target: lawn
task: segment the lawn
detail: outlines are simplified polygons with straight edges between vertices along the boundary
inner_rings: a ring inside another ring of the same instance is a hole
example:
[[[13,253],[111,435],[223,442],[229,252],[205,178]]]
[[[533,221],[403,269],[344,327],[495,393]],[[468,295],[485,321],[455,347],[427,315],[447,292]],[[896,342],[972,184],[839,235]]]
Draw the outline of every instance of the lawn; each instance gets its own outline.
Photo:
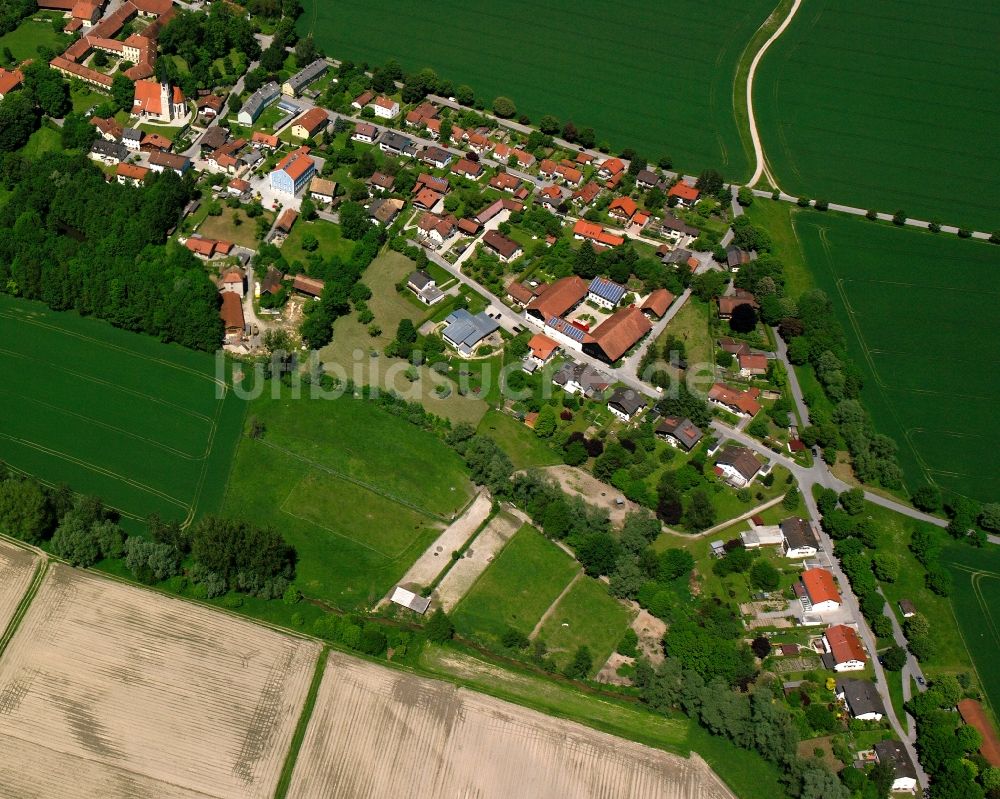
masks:
[[[453,622],[460,633],[467,636],[486,636],[498,639],[509,627],[528,635],[580,568],[575,559],[530,526],[525,526],[514,535],[453,611]]]
[[[478,433],[494,438],[510,457],[516,470],[557,464],[563,461],[550,445],[536,436],[532,430],[510,415],[494,410],[489,410],[479,423]]]
[[[709,328],[710,317],[712,310],[710,305],[692,296],[670,321],[657,341],[657,346],[662,347],[669,335],[684,341],[689,375],[714,375],[714,347]],[[698,384],[706,393],[711,384],[711,378],[698,379]]]
[[[635,614],[632,610],[611,596],[605,584],[584,576],[576,582],[558,603],[538,634],[538,638],[544,642],[560,668],[565,667],[582,644],[588,647],[593,659],[592,674],[597,674],[618,644]]]
[[[916,3],[874,4],[860,0],[821,0],[804,4],[789,27],[764,57],[755,80],[755,112],[767,157],[783,190],[891,213],[902,207],[909,215],[989,231],[1000,225],[992,190],[1000,180],[1000,143],[994,133],[1000,118],[996,102],[995,44],[1000,36],[1000,16],[992,8],[974,0],[950,3],[944,19],[937,5]]]
[[[1000,667],[1000,619],[997,614],[1000,609],[1000,550],[990,544],[983,550],[955,542],[942,553],[941,559],[948,567],[954,578],[951,600],[954,610],[954,618],[966,646],[971,654],[979,680],[996,719],[1000,711],[1000,681],[996,678]]]
[[[905,229],[834,214],[800,210],[792,221],[816,284],[832,297],[838,318],[847,334],[848,351],[864,378],[862,398],[879,431],[895,439],[909,491],[929,481],[948,491],[988,502],[1000,495],[1000,472],[995,468],[1000,432],[992,423],[994,399],[1000,389],[1000,356],[995,346],[994,325],[998,292],[995,276],[1000,266],[1000,249],[985,243]]]
[[[401,359],[387,358],[382,353],[395,336],[398,324],[404,318],[410,318],[417,327],[433,310],[422,305],[409,291],[397,292],[394,286],[415,269],[414,263],[400,253],[389,251],[379,256],[365,271],[362,280],[373,292],[368,303],[380,332],[372,337],[368,326],[360,323],[355,313],[335,321],[333,341],[319,352],[320,359],[330,371],[352,377],[356,383],[391,389],[408,399],[420,402],[430,412],[455,422],[466,422],[476,426],[488,409],[486,402],[476,397],[459,395],[453,382],[422,365],[418,370],[419,379],[411,383],[405,376],[409,365]],[[433,388],[443,384],[452,389],[447,397],[440,397]]]
[[[0,416],[5,420],[0,435],[0,460],[51,484],[66,483],[79,492],[98,496],[129,520],[141,521],[154,512],[167,519],[191,520],[204,513],[217,512],[246,406],[229,390],[220,398],[217,392],[224,387],[215,376],[214,358],[67,313],[52,313],[39,304],[0,295],[0,336],[4,343],[0,355],[6,374],[18,376],[0,387]]]
[[[60,131],[44,123],[42,126],[33,132],[20,152],[26,158],[34,160],[47,153],[61,151],[62,147]]]
[[[43,46],[51,49],[56,53],[63,52],[70,40],[69,36],[60,33],[56,33],[50,21],[36,22],[33,18],[29,18],[24,21],[14,30],[0,37],[0,53],[5,48],[9,48],[15,59],[19,61],[38,58],[38,47]]]
[[[75,84],[71,84],[71,99],[73,110],[80,113],[84,113],[90,109],[104,102],[108,99],[106,95],[100,93],[81,81]]]
[[[319,245],[315,252],[327,260],[334,255],[338,255],[345,260],[349,259],[353,250],[355,242],[343,238],[340,226],[324,220],[319,219],[309,222],[299,218],[293,227],[292,231],[282,245],[282,254],[289,263],[299,259],[304,265],[309,254],[302,246],[303,239],[306,234],[310,234],[315,237]]]
[[[197,231],[202,237],[225,240],[247,248],[256,250],[260,243],[256,235],[257,227],[255,219],[249,218],[243,209],[233,209],[223,204],[220,216],[206,216],[203,222],[198,227]],[[237,217],[242,221],[237,225],[235,221]],[[273,218],[269,213],[267,218]]]
[[[397,58],[407,72],[430,66],[455,85],[468,84],[488,106],[497,95],[509,96],[535,122],[547,113],[595,130],[598,142],[607,140],[615,151],[631,146],[654,161],[667,154],[689,172],[712,166],[734,180],[750,176],[750,156],[740,138],[733,102],[733,82],[740,57],[748,41],[774,8],[774,0],[723,0],[710,6],[689,0],[630,7],[628,15],[611,15],[606,4],[596,2],[539,4],[521,0],[480,4],[473,15],[461,0],[448,0],[435,6],[437,14],[427,15],[425,3],[413,0],[393,4],[396,25],[386,26],[383,6],[358,0],[327,3],[312,1],[299,21],[299,33],[314,32],[318,46],[335,57],[374,64]],[[683,58],[668,55],[682,46]],[[627,80],[624,76],[642,74],[643,80]],[[496,35],[500,31],[517,32],[511,36]]]

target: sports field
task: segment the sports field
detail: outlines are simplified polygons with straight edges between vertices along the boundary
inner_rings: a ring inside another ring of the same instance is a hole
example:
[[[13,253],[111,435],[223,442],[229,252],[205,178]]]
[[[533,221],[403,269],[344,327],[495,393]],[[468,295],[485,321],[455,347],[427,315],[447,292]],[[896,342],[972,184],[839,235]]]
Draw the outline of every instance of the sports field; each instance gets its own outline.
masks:
[[[536,123],[545,113],[595,130],[598,142],[607,140],[616,151],[630,146],[654,161],[667,154],[689,172],[712,166],[731,178],[748,178],[752,167],[739,135],[733,103],[733,86],[737,63],[748,41],[775,6],[775,0],[721,0],[710,5],[687,0],[632,5],[622,14],[606,3],[560,1],[541,4],[523,0],[489,0],[476,5],[474,14],[462,0],[444,0],[434,5],[432,14],[421,0],[401,0],[392,3],[363,0],[307,0],[299,25],[300,33],[313,31],[318,45],[332,57],[377,65],[395,57],[407,72],[430,66],[456,86],[467,83],[488,106],[497,95],[509,96]]]
[[[215,360],[209,355],[159,343],[156,339],[118,330],[103,322],[48,310],[40,304],[0,295],[0,364],[7,378],[0,387],[0,459],[51,484],[68,483],[75,491],[99,496],[128,520],[143,520],[154,511],[164,518],[190,521],[198,515],[218,510],[246,405],[215,376]]]
[[[473,494],[460,458],[433,434],[421,430],[361,399],[291,399],[287,389],[282,397],[263,396],[251,403],[248,416],[263,423],[265,431],[261,439],[242,438],[223,505],[226,512],[275,526],[296,549],[298,557],[296,584],[306,594],[347,610],[372,603],[386,594]]]
[[[981,550],[957,543],[946,549],[941,556],[942,562],[948,566],[954,580],[951,598],[958,627],[972,656],[981,685],[993,710],[995,720],[1000,712],[1000,681],[996,678],[1000,670],[1000,585],[1000,551],[993,545]]]
[[[1000,496],[1000,475],[996,468],[996,453],[1000,447],[1000,431],[994,423],[994,400],[1000,390],[1000,355],[995,344],[996,309],[1000,294],[995,278],[1000,267],[1000,249],[985,243],[902,229],[858,219],[809,211],[797,213],[792,220],[816,284],[832,297],[847,335],[850,354],[864,373],[863,399],[879,430],[896,440],[908,487],[913,490],[928,480],[944,490],[991,502]]]
[[[1000,140],[996,135],[1000,111],[995,99],[1000,88],[996,65],[996,43],[1000,38],[1000,6],[975,0],[955,0],[942,15],[942,5],[923,2],[872,3],[865,0],[817,0],[803,3],[794,20],[761,61],[754,84],[754,109],[767,158],[781,187],[790,193],[889,212],[902,208],[908,215],[988,231],[1000,227],[993,190],[1000,180]]]

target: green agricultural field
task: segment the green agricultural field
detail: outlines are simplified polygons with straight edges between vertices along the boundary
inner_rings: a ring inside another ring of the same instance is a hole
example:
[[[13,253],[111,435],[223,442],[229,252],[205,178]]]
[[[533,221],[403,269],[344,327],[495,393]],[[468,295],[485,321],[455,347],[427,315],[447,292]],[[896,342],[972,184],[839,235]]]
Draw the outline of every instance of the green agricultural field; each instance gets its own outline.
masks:
[[[296,585],[307,595],[347,610],[370,605],[382,597],[434,540],[450,518],[467,504],[473,492],[459,457],[434,435],[419,429],[368,402],[347,397],[328,400],[290,397],[288,388],[281,399],[263,395],[252,402],[247,416],[265,425],[261,439],[242,438],[226,493],[225,512],[275,526],[296,549],[298,554]]]
[[[943,552],[941,558],[953,575],[954,583],[951,598],[957,625],[972,657],[979,679],[995,718],[1000,714],[1000,681],[997,676],[1000,665],[1000,581],[1000,551],[994,545],[983,549],[977,549],[961,544],[953,544]]]
[[[631,146],[654,161],[666,154],[690,172],[713,166],[732,179],[750,176],[750,156],[740,138],[733,101],[736,66],[749,40],[776,5],[773,0],[722,0],[709,6],[689,0],[630,6],[627,14],[617,14],[605,3],[589,2],[536,4],[525,0],[479,3],[474,14],[461,0],[446,0],[435,5],[433,15],[419,0],[403,0],[392,5],[393,24],[386,24],[385,4],[351,0],[334,3],[309,0],[299,23],[300,33],[313,32],[318,45],[333,57],[378,64],[395,57],[407,71],[429,66],[456,85],[467,84],[489,105],[498,94],[512,98],[520,111],[536,121],[546,114],[594,128],[598,141],[607,140],[615,150]]]
[[[1000,389],[1000,362],[993,339],[998,293],[995,277],[1000,264],[1000,250],[986,243],[897,228],[850,217],[802,211],[792,220],[815,282],[833,298],[841,322],[847,334],[850,354],[865,375],[862,397],[879,430],[895,439],[900,448],[899,459],[911,491],[927,480],[948,491],[990,502],[1000,494],[1000,475],[995,468],[1000,432],[992,423],[994,398]]]
[[[122,331],[95,320],[48,311],[42,305],[0,295],[0,360],[8,377],[0,388],[0,460],[51,484],[68,483],[75,491],[99,496],[134,524],[155,512],[168,519],[191,520],[204,513],[217,512],[246,407],[217,377],[212,356],[158,343],[155,339]]]
[[[452,616],[457,630],[464,635],[486,635],[498,638],[510,627],[528,635],[580,568],[573,558],[533,528],[524,526],[509,542],[454,609]]]
[[[538,638],[546,643],[548,650],[561,668],[568,664],[579,646],[587,646],[593,658],[592,674],[596,674],[602,667],[621,639],[635,614],[632,610],[612,597],[603,583],[585,577],[578,580],[560,600],[538,633]]]
[[[890,212],[903,208],[909,215],[989,231],[1000,227],[993,190],[1000,180],[1000,143],[995,134],[1000,117],[997,105],[996,43],[1000,35],[1000,15],[995,6],[971,0],[949,3],[946,16],[936,4],[820,0],[803,4],[791,24],[762,60],[754,83],[755,112],[767,158],[781,187],[790,193]]]
[[[479,424],[478,433],[494,438],[511,459],[515,469],[521,469],[553,465],[563,462],[557,452],[543,440],[538,438],[532,430],[511,416],[499,411],[489,410]]]

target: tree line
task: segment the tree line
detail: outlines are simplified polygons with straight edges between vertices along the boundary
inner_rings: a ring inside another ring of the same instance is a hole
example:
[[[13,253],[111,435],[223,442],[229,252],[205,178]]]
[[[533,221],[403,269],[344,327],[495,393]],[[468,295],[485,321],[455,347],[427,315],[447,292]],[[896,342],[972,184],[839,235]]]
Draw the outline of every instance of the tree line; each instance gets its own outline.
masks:
[[[71,310],[101,318],[122,329],[149,334],[196,350],[216,351],[222,338],[218,292],[200,263],[186,249],[164,242],[194,192],[190,179],[180,179],[170,170],[151,177],[142,192],[105,180],[102,172],[84,156],[56,153],[35,162],[10,154],[0,162],[0,184],[13,193],[0,211],[0,291],[44,303],[54,310]]]

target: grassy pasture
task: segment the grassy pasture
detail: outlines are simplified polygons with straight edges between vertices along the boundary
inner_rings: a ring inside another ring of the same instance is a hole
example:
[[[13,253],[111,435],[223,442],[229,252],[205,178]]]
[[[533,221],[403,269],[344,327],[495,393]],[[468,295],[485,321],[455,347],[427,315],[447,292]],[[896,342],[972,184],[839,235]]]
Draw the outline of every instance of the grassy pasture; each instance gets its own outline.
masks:
[[[190,519],[201,513],[216,511],[245,407],[230,391],[221,401],[216,395],[217,384],[212,357],[159,343],[154,339],[124,332],[97,321],[48,311],[42,305],[0,296],[0,363],[11,378],[0,387],[0,416],[5,420],[0,436],[0,459],[51,484],[66,482],[76,491],[98,495],[129,519],[143,519],[154,511],[167,518]]]
[[[50,20],[41,21],[41,15],[35,14],[25,20],[14,30],[0,37],[0,53],[5,48],[9,48],[15,59],[19,61],[38,58],[37,48],[41,46],[47,47],[58,53],[65,49],[70,40],[66,34],[57,33],[53,27]]]
[[[538,438],[532,430],[511,416],[495,410],[489,410],[481,420],[478,430],[481,434],[493,437],[510,457],[515,468],[519,469],[555,465],[561,462],[559,454],[542,439]]]
[[[604,584],[590,578],[582,578],[576,582],[559,602],[539,632],[539,638],[544,641],[560,668],[568,664],[579,646],[586,644],[593,658],[592,674],[600,670],[617,645],[635,613],[612,597]]]
[[[1000,493],[1000,476],[995,467],[1000,434],[991,422],[993,400],[1000,386],[993,327],[998,292],[994,278],[1000,263],[1000,251],[987,244],[892,227],[843,216],[804,212],[794,214],[793,225],[816,285],[831,296],[847,335],[850,354],[865,375],[862,397],[879,430],[894,438],[900,447],[899,458],[911,491],[928,480],[946,490],[988,502]]]
[[[535,121],[547,114],[595,129],[598,141],[607,140],[615,150],[631,146],[653,160],[667,154],[689,171],[713,166],[732,179],[749,177],[751,162],[739,135],[733,101],[733,84],[738,62],[748,41],[774,8],[774,0],[722,0],[707,13],[704,4],[683,0],[630,7],[627,15],[616,15],[607,5],[595,2],[538,4],[523,0],[481,3],[474,14],[459,0],[440,2],[431,15],[419,0],[405,0],[392,6],[396,25],[385,25],[384,5],[354,0],[331,3],[310,0],[299,22],[300,33],[313,32],[318,45],[333,57],[379,64],[395,57],[408,72],[429,66],[456,85],[469,84],[488,107],[497,95],[507,95]]]
[[[509,626],[528,635],[551,604],[562,592],[579,568],[575,560],[533,528],[526,526],[514,535],[453,611],[453,620],[457,630],[464,635],[487,635],[499,639]]]
[[[979,679],[995,718],[1000,711],[1000,682],[996,678],[1000,664],[1000,553],[995,546],[979,549],[954,543],[942,553],[942,562],[947,565],[954,579],[951,601],[954,608],[954,620],[972,657]]]
[[[1000,116],[995,100],[997,89],[995,44],[1000,34],[1000,12],[996,7],[971,0],[950,3],[945,18],[937,5],[922,3],[874,4],[856,0],[804,3],[793,21],[762,61],[755,82],[755,111],[768,160],[783,189],[792,193],[891,212],[902,207],[909,215],[989,231],[1000,225],[992,190],[1000,180],[1000,143],[994,135]]]

